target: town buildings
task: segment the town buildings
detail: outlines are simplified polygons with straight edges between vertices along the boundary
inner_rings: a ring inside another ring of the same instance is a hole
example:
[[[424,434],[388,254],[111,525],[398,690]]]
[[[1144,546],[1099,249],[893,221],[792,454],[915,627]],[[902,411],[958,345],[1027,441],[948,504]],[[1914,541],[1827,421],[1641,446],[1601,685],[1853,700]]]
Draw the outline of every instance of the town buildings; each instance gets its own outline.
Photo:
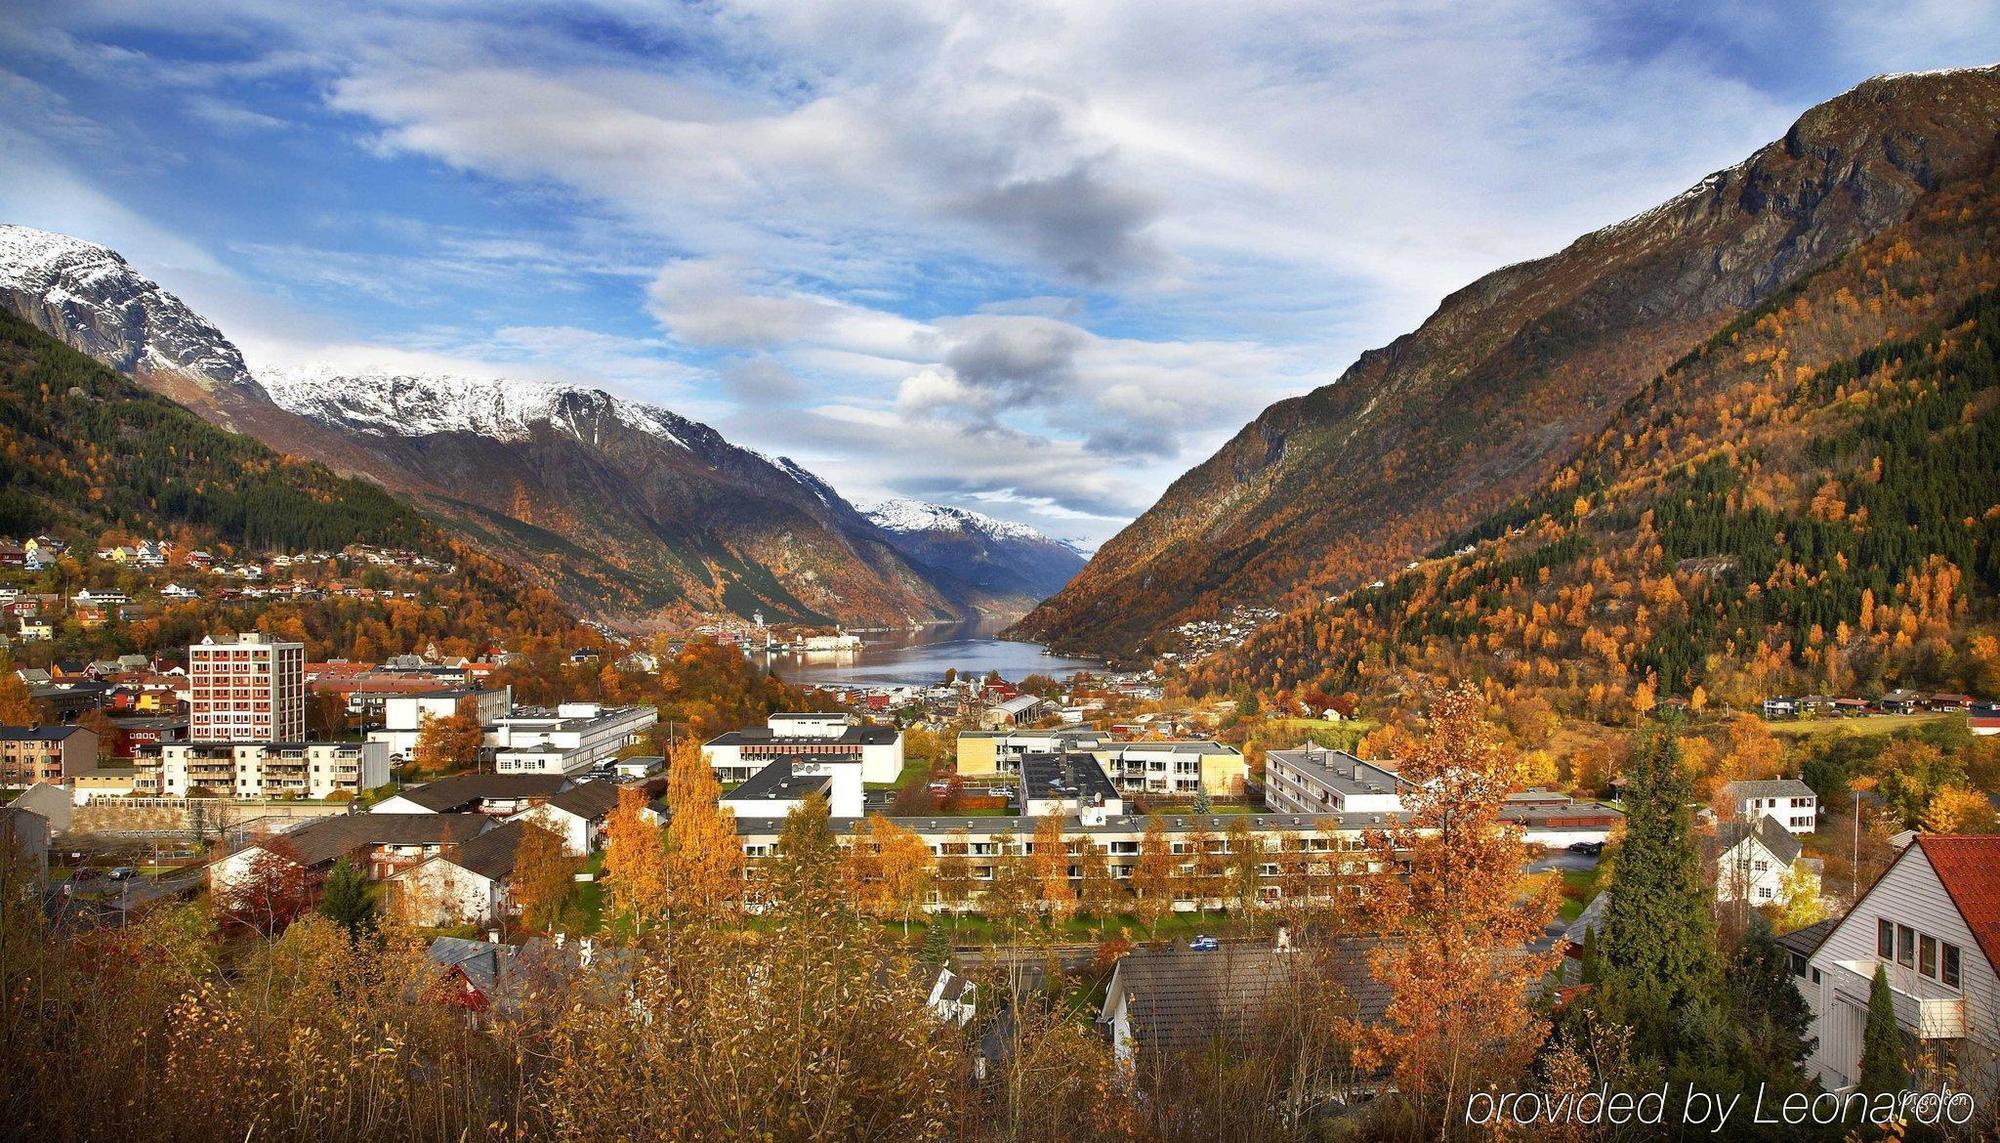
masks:
[[[379,711],[383,726],[367,733],[368,741],[384,743],[393,762],[398,764],[412,758],[426,720],[452,718],[462,711],[475,719],[482,728],[492,728],[511,715],[512,704],[511,687],[488,688],[438,687],[429,683],[430,689],[419,689],[411,693],[355,691],[349,694],[349,710],[353,711],[359,697],[362,714],[371,709]]]
[[[860,762],[863,783],[887,783],[896,781],[904,766],[904,738],[900,728],[862,723],[857,717],[841,713],[783,713],[770,715],[765,726],[729,731],[703,744],[703,753],[722,783],[745,782],[771,761],[804,754],[824,759],[845,756]]]
[[[755,774],[722,796],[720,804],[742,818],[781,818],[815,792],[827,796],[833,817],[858,818],[863,814],[864,798],[863,763],[850,755],[796,755],[767,762]]]
[[[97,769],[99,743],[97,734],[84,726],[53,725],[0,726],[0,787],[25,787],[40,782],[62,782]]]
[[[216,796],[325,798],[354,795],[389,783],[390,765],[387,748],[379,743],[327,742],[221,742],[192,741],[160,743],[159,791],[169,797],[185,797],[202,790]]]
[[[1401,812],[1403,779],[1383,764],[1364,761],[1349,753],[1308,745],[1296,749],[1267,751],[1266,760],[1265,801],[1272,810],[1294,813],[1368,813]]]
[[[573,775],[610,759],[626,746],[639,742],[645,732],[658,722],[658,709],[652,706],[607,707],[594,702],[562,703],[553,714],[516,714],[498,719],[486,739],[493,750],[496,770],[502,774]]]
[[[1738,819],[1753,820],[1761,816],[1771,816],[1792,833],[1802,835],[1813,833],[1817,827],[1817,796],[1810,786],[1797,779],[1729,782],[1721,788],[1721,794]]]
[[[300,643],[275,641],[256,633],[244,633],[233,643],[218,643],[209,638],[189,648],[190,708],[189,740],[203,742],[299,742],[306,737],[305,711],[304,648]]]
[[[1761,815],[1754,819],[1737,819],[1720,823],[1716,831],[1715,881],[1717,901],[1724,903],[1744,902],[1753,905],[1784,905],[1790,900],[1793,867],[1802,860],[1803,846],[1796,836],[1774,816]],[[1809,869],[1811,892],[1818,892],[1817,873]]]

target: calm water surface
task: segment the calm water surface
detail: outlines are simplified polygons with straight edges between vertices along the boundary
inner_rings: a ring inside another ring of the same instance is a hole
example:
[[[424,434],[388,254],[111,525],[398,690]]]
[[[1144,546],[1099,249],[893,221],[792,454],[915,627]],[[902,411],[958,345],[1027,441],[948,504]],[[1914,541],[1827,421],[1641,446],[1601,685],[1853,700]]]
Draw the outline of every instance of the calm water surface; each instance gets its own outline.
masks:
[[[915,630],[861,633],[865,646],[860,652],[758,654],[759,659],[767,659],[771,670],[787,681],[808,684],[903,685],[937,683],[948,668],[957,668],[961,675],[984,675],[997,669],[1003,678],[1016,682],[1029,673],[1044,673],[1061,679],[1081,671],[1104,671],[1102,662],[1046,655],[1039,644],[1001,640],[993,636],[1000,625],[993,622],[931,626]]]

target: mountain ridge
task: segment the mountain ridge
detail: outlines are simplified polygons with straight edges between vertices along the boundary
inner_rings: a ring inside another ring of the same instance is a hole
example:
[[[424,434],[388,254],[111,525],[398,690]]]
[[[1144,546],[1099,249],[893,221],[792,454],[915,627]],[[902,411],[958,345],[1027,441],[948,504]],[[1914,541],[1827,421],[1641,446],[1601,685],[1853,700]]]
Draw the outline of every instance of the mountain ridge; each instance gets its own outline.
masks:
[[[1021,612],[1062,588],[1084,564],[1086,558],[1073,544],[1051,538],[1030,527],[963,508],[896,497],[870,506],[863,513],[906,555],[929,566],[944,568],[976,589],[1003,599],[1019,600]]]
[[[911,561],[828,484],[799,465],[736,446],[705,425],[580,384],[468,379],[316,367],[269,371],[275,394],[251,374],[237,348],[212,324],[103,245],[24,227],[0,225],[0,305],[45,332],[219,425],[395,492],[596,618],[637,629],[684,625],[721,614],[765,614],[810,623],[904,624],[976,616],[995,603],[953,575]]]
[[[1418,328],[1362,355],[1334,384],[1272,404],[1208,459],[1175,481],[1156,505],[1108,542],[1070,585],[1018,624],[1013,633],[1069,650],[1136,656],[1165,648],[1174,626],[1242,604],[1284,605],[1375,580],[1543,479],[1679,354],[1748,308],[1908,215],[1913,203],[1937,186],[1982,170],[1992,153],[2000,105],[2000,68],[1876,78],[1805,112],[1782,137],[1664,203],[1581,237],[1554,254],[1497,269],[1447,296]]]

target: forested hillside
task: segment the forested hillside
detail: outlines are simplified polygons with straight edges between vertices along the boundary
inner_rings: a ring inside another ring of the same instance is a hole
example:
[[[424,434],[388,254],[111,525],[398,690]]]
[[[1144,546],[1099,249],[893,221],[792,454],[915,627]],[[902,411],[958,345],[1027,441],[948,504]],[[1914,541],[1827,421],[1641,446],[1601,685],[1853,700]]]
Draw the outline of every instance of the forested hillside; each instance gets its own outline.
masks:
[[[585,632],[550,594],[524,584],[514,572],[465,545],[446,538],[414,511],[371,483],[337,476],[323,466],[279,455],[253,439],[220,429],[165,398],[153,394],[10,315],[0,314],[0,537],[53,533],[88,551],[105,534],[178,539],[183,545],[244,553],[332,551],[357,543],[424,551],[453,566],[451,573],[426,576],[418,598],[378,604],[348,600],[227,606],[204,601],[172,605],[156,617],[92,634],[87,650],[148,650],[233,624],[275,623],[309,641],[313,654],[396,653],[439,639],[481,648],[509,636],[536,634],[580,640]],[[73,560],[46,573],[53,587],[80,587],[83,571]]]
[[[1499,269],[1448,297],[1419,329],[1362,356],[1336,383],[1270,407],[1212,457],[1177,481],[1154,507],[1102,548],[1078,578],[1019,625],[1022,634],[1066,648],[1127,655],[1174,648],[1176,625],[1215,617],[1235,605],[1295,607],[1375,580],[1515,499],[1544,487],[1569,458],[1607,429],[1623,433],[1631,399],[1694,345],[1873,236],[1910,219],[1928,197],[1986,175],[2000,118],[2000,69],[1876,78],[1809,111],[1780,139],[1650,211],[1583,237],[1556,255]]]
[[[1383,583],[1292,609],[1241,648],[1196,667],[1195,685],[1397,694],[1444,679],[1485,678],[1505,689],[1538,692],[1569,713],[1612,722],[1633,718],[1666,696],[1746,705],[1776,690],[1843,692],[1901,686],[1992,694],[2000,689],[1994,607],[2000,584],[2000,182],[1989,169],[1984,177],[1926,197],[1915,216],[1725,327],[1663,370],[1535,492],[1438,546],[1423,563]]]

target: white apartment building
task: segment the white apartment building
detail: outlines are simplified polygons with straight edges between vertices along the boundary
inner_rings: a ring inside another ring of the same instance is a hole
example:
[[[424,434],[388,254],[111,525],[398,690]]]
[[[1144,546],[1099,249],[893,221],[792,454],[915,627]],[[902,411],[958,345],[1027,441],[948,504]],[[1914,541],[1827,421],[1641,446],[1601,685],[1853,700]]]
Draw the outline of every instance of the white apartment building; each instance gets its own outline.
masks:
[[[273,641],[258,633],[243,633],[234,643],[217,643],[210,637],[189,648],[190,717],[189,740],[197,742],[301,742],[306,735],[303,643]]]
[[[1817,796],[1810,786],[1797,779],[1778,779],[1774,780],[1729,782],[1722,787],[1722,793],[1734,811],[1734,817],[1752,822],[1761,816],[1771,816],[1793,834],[1802,835],[1815,832],[1817,825]]]
[[[223,796],[244,797],[287,796],[324,799],[342,791],[352,795],[386,784],[390,779],[388,749],[380,743],[326,742],[208,742],[172,742],[160,744],[160,785],[163,796],[183,797],[198,788]]]
[[[497,720],[486,740],[495,749],[495,767],[499,774],[576,774],[614,756],[620,749],[635,742],[658,721],[657,709],[651,706],[606,707],[596,703],[562,703],[552,715],[513,715]]]
[[[2000,837],[1919,835],[1844,917],[1780,938],[1792,949],[1796,983],[1814,1012],[1815,1051],[1807,1060],[1808,1071],[1830,1090],[1858,1082],[1870,988],[1878,965],[1886,971],[1897,1021],[1910,1046],[1958,1068],[1952,1086],[1985,1101],[1995,1095],[2000,1046],[2000,981],[1991,958],[2000,947]]]
[[[1390,769],[1359,759],[1350,753],[1309,745],[1295,749],[1267,751],[1265,801],[1274,812],[1321,814],[1401,812],[1403,779]]]
[[[857,717],[841,713],[783,713],[770,715],[766,725],[727,732],[703,744],[703,754],[722,782],[746,782],[773,761],[808,755],[822,758],[847,757],[860,762],[864,783],[896,782],[904,766],[904,739],[900,728],[860,723]]]
[[[390,696],[383,701],[383,728],[367,732],[367,741],[385,743],[393,761],[404,761],[412,756],[426,718],[439,719],[453,717],[465,703],[482,727],[493,727],[511,712],[511,686],[491,689],[459,688]]]

